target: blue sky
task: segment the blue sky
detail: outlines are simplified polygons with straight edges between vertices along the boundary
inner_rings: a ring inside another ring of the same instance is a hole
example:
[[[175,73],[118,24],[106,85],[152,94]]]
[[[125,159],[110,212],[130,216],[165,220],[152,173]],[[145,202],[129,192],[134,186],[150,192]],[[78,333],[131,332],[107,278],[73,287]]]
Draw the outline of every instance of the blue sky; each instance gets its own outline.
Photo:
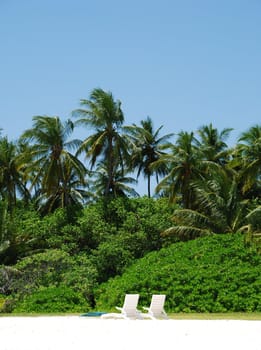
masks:
[[[1,41],[0,68],[0,126],[9,139],[15,139],[26,129],[31,127],[33,115],[57,115],[64,120],[70,117],[71,111],[79,107],[79,99],[88,97],[93,88],[99,87],[112,92],[115,98],[121,100],[126,125],[136,123],[150,115],[156,128],[163,124],[162,134],[184,131],[195,131],[201,126],[211,123],[220,130],[227,127],[235,128],[229,141],[232,145],[240,134],[253,125],[261,123],[261,69],[261,0],[163,0],[159,1],[139,0],[126,1],[122,0],[0,0],[0,37]],[[84,138],[88,133],[82,129],[77,136]]]

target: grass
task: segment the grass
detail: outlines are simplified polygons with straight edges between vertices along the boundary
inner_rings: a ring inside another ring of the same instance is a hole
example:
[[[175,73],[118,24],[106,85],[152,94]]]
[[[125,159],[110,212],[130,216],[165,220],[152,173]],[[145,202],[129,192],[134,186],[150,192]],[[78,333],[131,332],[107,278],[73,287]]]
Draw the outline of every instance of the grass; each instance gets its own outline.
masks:
[[[261,321],[261,313],[242,313],[237,313],[169,313],[168,315],[170,319],[181,320],[257,320]],[[2,313],[4,314],[0,314],[0,317],[33,317],[46,316],[50,317],[55,316],[80,316],[79,313],[51,313],[47,314],[33,313],[14,313],[10,314],[10,313],[6,314]]]
[[[40,316],[47,317],[64,316],[80,316],[80,314],[78,313],[0,313],[0,317],[42,317]]]
[[[236,313],[181,313],[169,314],[170,319],[190,320],[188,319],[195,320],[261,320],[261,313],[243,313],[240,312]]]

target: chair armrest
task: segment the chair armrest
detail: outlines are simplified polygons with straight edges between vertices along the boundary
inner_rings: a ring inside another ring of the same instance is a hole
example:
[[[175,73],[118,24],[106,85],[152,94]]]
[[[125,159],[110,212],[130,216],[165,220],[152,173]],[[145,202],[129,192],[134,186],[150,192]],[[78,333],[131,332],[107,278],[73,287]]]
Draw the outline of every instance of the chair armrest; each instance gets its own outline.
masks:
[[[116,306],[115,308],[120,311],[124,310],[123,309],[123,308]]]

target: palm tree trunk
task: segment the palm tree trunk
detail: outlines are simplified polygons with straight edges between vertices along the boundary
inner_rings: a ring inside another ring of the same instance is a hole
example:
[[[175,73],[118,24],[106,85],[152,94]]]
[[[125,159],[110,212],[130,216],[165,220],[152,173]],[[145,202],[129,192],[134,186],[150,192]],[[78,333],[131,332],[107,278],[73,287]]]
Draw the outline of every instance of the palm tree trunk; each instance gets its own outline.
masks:
[[[151,196],[151,177],[149,173],[148,175],[148,198],[152,197]]]
[[[109,141],[108,139],[109,144],[109,148],[108,165],[108,182],[105,191],[105,196],[107,197],[109,195],[111,187],[112,187],[113,180],[114,164],[113,147],[113,142],[112,137],[109,137]]]

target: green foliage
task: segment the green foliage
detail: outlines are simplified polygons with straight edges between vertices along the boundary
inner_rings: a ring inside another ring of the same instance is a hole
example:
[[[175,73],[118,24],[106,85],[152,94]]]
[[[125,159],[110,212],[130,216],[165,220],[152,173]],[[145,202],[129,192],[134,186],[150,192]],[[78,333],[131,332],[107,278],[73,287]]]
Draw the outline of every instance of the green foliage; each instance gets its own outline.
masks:
[[[67,288],[82,296],[89,308],[109,309],[120,303],[126,292],[138,292],[141,296],[141,302],[147,305],[153,293],[167,293],[167,310],[180,312],[260,311],[261,261],[254,245],[246,245],[243,234],[214,235],[186,243],[181,242],[170,245],[171,237],[162,237],[161,233],[170,226],[173,209],[165,198],[155,199],[145,197],[135,199],[121,198],[93,203],[80,212],[72,221],[65,209],[60,209],[42,218],[31,208],[16,207],[12,217],[6,216],[6,225],[14,255],[7,249],[2,257],[12,257],[13,264],[0,266],[0,293],[6,297],[2,309],[9,312],[19,307],[36,293],[54,288]],[[251,225],[256,229],[260,212],[256,210],[251,216]],[[100,282],[104,282],[113,277],[110,281],[99,286]]]
[[[139,230],[145,233],[147,241],[147,246],[145,252],[148,252],[153,250],[157,250],[161,248],[164,241],[161,234],[169,225],[171,221],[171,216],[173,212],[174,206],[170,205],[166,198],[161,198],[157,200],[152,200],[145,197],[137,201],[138,205],[136,211],[137,218],[139,226]],[[127,228],[131,230],[131,227]]]
[[[13,216],[12,223],[13,235],[15,235],[17,241],[21,240],[23,244],[19,250],[17,246],[16,253],[17,255],[13,262],[14,264],[17,259],[21,258],[28,254],[29,249],[31,254],[42,251],[46,249],[62,249],[68,252],[74,252],[78,250],[78,243],[80,234],[77,229],[77,226],[71,224],[68,215],[67,210],[63,209],[58,209],[53,213],[41,218],[38,212],[35,209],[17,208]]]
[[[80,237],[80,241],[81,249],[88,250],[97,248],[99,244],[106,236],[114,231],[114,227],[104,220],[104,215],[102,207],[102,203],[97,203],[88,206],[82,211],[82,215],[79,218],[77,222],[77,226],[79,230]]]
[[[110,226],[114,226],[114,231],[111,227],[111,233],[116,232],[123,234],[143,232],[145,234],[147,241],[147,246],[145,252],[161,248],[162,240],[160,233],[168,227],[171,222],[171,216],[174,208],[171,206],[166,198],[156,199],[158,200],[146,197],[134,199],[123,199],[123,198],[112,201],[104,207],[104,216],[106,221],[110,223]]]
[[[4,295],[10,295],[11,293],[16,291],[17,289],[16,284],[17,286],[17,281],[22,277],[22,273],[17,269],[15,267],[11,267],[2,265],[2,267],[0,264],[0,292]]]
[[[171,210],[168,206],[167,199],[156,200],[145,197],[143,198],[129,200],[121,198],[105,203],[103,208],[105,217],[109,219],[110,225],[106,233],[101,235],[100,245],[92,252],[94,256],[93,261],[97,267],[99,275],[99,282],[104,281],[111,277],[121,274],[134,260],[143,256],[150,251],[160,249],[163,241],[160,234],[170,223]],[[101,222],[99,222],[98,226],[101,226]],[[106,224],[108,221],[104,221]]]
[[[97,308],[107,310],[112,309],[121,302],[124,293],[141,293],[141,305],[148,305],[152,294],[162,293],[167,295],[166,304],[166,310],[174,312],[216,312],[239,311],[248,312],[261,311],[261,256],[257,254],[255,250],[245,248],[243,236],[238,234],[232,235],[215,235],[197,239],[193,241],[176,243],[157,252],[150,253],[127,269],[122,276],[118,276],[101,285],[97,292]]]
[[[99,247],[94,253],[94,260],[93,258],[94,263],[97,268],[99,275],[99,281],[106,281],[110,277],[121,274],[126,266],[130,265],[131,259],[132,259],[130,251],[125,247],[120,244],[119,240],[111,242],[105,242],[99,245]]]
[[[196,207],[193,209],[180,208],[175,211],[172,218],[175,225],[167,229],[164,233],[166,235],[174,235],[181,240],[187,240],[215,233],[231,233],[242,232],[250,222],[248,217],[252,216],[248,209],[253,205],[247,200],[242,198],[237,182],[237,178],[233,172],[224,171],[220,166],[212,175],[212,178],[191,182],[190,186],[193,190]]]
[[[0,313],[3,308],[5,301],[6,297],[4,295],[0,294]]]
[[[260,197],[260,190],[261,168],[261,125],[255,125],[250,128],[246,131],[242,133],[239,139],[234,152],[234,159],[232,163],[233,166],[237,167],[239,176],[242,184],[242,190],[244,194],[251,193],[255,195]]]
[[[78,152],[86,152],[86,156],[90,161],[92,167],[97,164],[99,168],[99,160],[104,165],[105,175],[107,179],[103,191],[103,195],[108,198],[114,193],[115,175],[119,167],[123,173],[124,167],[124,163],[128,156],[128,144],[126,143],[126,139],[121,133],[121,127],[124,121],[124,116],[121,107],[121,101],[115,101],[111,92],[107,92],[99,88],[92,90],[89,100],[82,99],[80,104],[84,107],[73,112],[78,119],[75,124],[90,127],[96,131],[91,135],[85,139],[79,148]]]
[[[159,137],[159,134],[163,126],[164,125],[160,126],[157,130],[154,130],[152,118],[148,117],[144,120],[141,120],[140,125],[132,124],[132,126],[126,126],[125,129],[127,131],[130,142],[131,152],[131,158],[130,163],[133,168],[137,170],[137,176],[138,178],[142,172],[148,183],[148,197],[152,196],[151,195],[151,179],[152,175],[156,175],[157,182],[159,177],[160,176],[165,175],[168,171],[166,164],[162,163],[156,167],[152,167],[153,164],[157,163],[160,157],[167,154],[163,151],[171,147],[171,143],[168,141],[174,134],[169,134]]]
[[[81,187],[85,185],[86,168],[80,160],[69,151],[80,145],[79,140],[68,140],[73,131],[74,127],[73,123],[69,120],[62,122],[59,117],[39,116],[33,116],[33,127],[27,130],[21,135],[20,142],[28,145],[26,152],[23,153],[25,171],[31,183],[31,188],[35,188],[37,196],[38,209],[45,213],[51,212],[58,208],[64,208],[69,207],[73,204],[77,206],[82,204]]]
[[[26,296],[23,300],[16,305],[14,312],[39,313],[45,313],[68,312],[80,312],[88,310],[88,306],[83,296],[79,293],[74,291],[70,288],[62,286],[64,287],[55,287],[41,288],[31,294]]]
[[[0,263],[8,265],[15,264],[19,258],[31,253],[40,248],[41,248],[41,243],[38,238],[38,234],[40,226],[40,219],[38,213],[29,206],[24,207],[20,201],[13,211],[11,215],[7,213],[4,215],[2,215],[2,230],[7,243],[4,249],[0,250]],[[2,208],[3,210],[3,203]]]
[[[97,268],[93,263],[90,258],[89,258],[84,254],[80,254],[71,258],[71,263],[69,268],[62,273],[62,278],[61,285],[67,286],[78,292],[79,292],[83,295],[90,306],[94,306],[94,290],[98,285],[98,280],[99,276],[98,273]]]
[[[8,215],[7,208],[7,202],[5,201],[0,201],[0,262],[1,260],[1,256],[3,256],[3,254],[8,248],[10,244],[9,238],[8,235],[7,219]]]
[[[20,291],[22,288],[30,291],[39,287],[40,286],[47,286],[51,285],[58,286],[62,280],[62,276],[63,272],[70,268],[72,263],[69,254],[63,251],[51,249],[45,252],[32,255],[25,258],[16,264],[14,267],[22,273],[22,279],[15,281],[16,288]]]
[[[10,294],[19,300],[25,296],[41,288],[58,287],[70,288],[84,297],[86,303],[93,306],[93,290],[97,285],[97,279],[98,277],[96,268],[88,258],[84,254],[72,257],[66,252],[59,250],[49,250],[43,253],[39,253],[23,259],[12,268],[4,267],[0,268],[1,293]]]
[[[81,235],[77,226],[72,224],[68,218],[67,211],[64,209],[58,209],[53,213],[46,216],[41,220],[41,229],[39,233],[39,236],[44,243],[46,248],[56,249],[60,249],[65,251],[69,253],[77,253],[79,250],[79,242]]]

